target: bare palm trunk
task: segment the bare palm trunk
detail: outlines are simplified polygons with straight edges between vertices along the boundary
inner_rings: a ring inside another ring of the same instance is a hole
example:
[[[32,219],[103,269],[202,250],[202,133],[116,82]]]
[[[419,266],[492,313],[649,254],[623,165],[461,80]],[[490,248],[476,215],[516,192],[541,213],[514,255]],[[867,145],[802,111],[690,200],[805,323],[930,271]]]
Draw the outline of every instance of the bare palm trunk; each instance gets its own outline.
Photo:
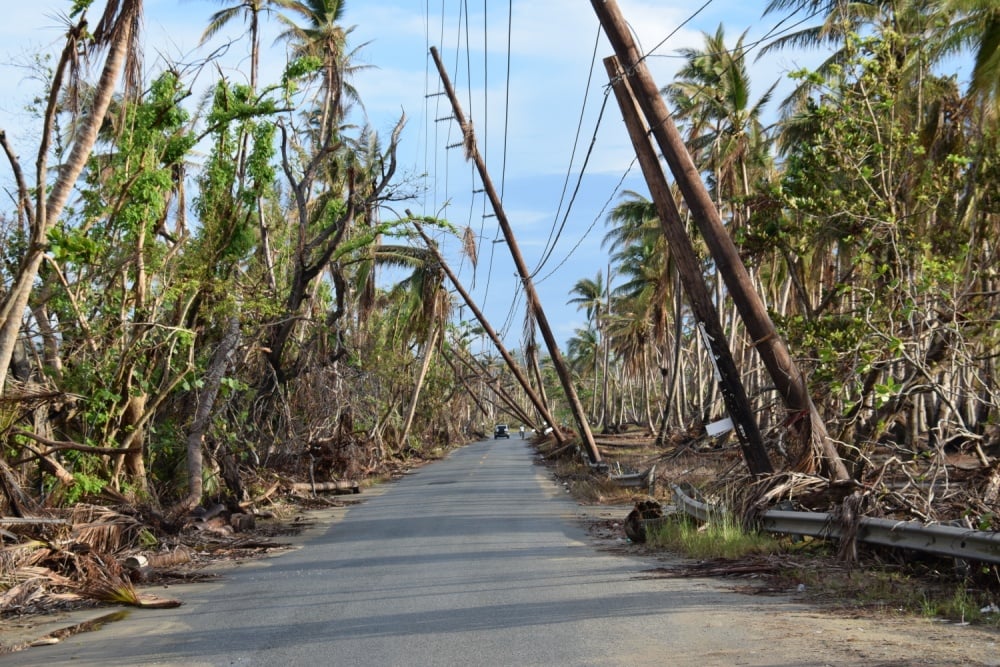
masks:
[[[425,345],[423,360],[417,377],[413,393],[409,404],[400,439],[401,447],[407,441],[414,418],[417,404],[433,355],[434,350],[436,346],[439,329],[436,325],[432,325],[432,331],[430,336]]]
[[[57,85],[51,92],[42,142],[37,161],[37,201],[34,220],[31,221],[28,247],[21,261],[12,286],[0,305],[0,389],[5,385],[14,347],[17,341],[23,318],[44,253],[48,233],[63,211],[75,184],[90,157],[114,94],[119,76],[125,63],[132,36],[133,21],[141,12],[142,0],[130,0],[122,7],[118,20],[121,24],[111,43],[101,76],[94,90],[94,97],[88,114],[83,118],[68,158],[61,168],[49,195],[45,199],[46,159],[54,127],[55,103],[61,92]],[[61,77],[56,77],[56,83],[61,82]],[[64,52],[64,59],[71,56]]]

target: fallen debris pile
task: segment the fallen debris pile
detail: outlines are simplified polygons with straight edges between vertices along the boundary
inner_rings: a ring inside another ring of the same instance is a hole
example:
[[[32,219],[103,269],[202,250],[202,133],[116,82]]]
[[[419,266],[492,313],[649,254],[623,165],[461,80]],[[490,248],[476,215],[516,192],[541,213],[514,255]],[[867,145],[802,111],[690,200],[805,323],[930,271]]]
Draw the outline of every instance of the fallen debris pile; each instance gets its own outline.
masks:
[[[182,603],[137,592],[136,585],[190,582],[213,577],[199,570],[214,561],[255,558],[288,545],[274,540],[275,536],[293,534],[310,524],[299,516],[290,517],[297,505],[277,506],[271,512],[229,512],[222,503],[198,508],[171,521],[150,510],[127,507],[112,508],[82,503],[71,510],[47,510],[48,516],[0,518],[0,619],[113,604],[150,608],[176,606]],[[342,503],[315,499],[313,505],[335,506]]]

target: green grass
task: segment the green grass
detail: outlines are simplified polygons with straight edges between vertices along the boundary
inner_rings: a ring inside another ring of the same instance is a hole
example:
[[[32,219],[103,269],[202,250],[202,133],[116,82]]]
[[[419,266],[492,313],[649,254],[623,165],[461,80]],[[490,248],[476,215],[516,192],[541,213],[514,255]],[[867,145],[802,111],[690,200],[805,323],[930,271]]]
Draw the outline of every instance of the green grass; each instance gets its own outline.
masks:
[[[647,544],[676,551],[691,558],[699,559],[718,558],[735,559],[750,555],[778,553],[784,550],[782,542],[768,534],[745,530],[732,515],[723,514],[714,517],[708,522],[701,524],[689,518],[679,515],[671,516],[654,528],[647,528]]]
[[[995,623],[993,618],[987,619],[983,613],[981,605],[968,590],[965,586],[958,586],[950,597],[933,597],[925,595],[921,605],[921,610],[924,616],[931,618],[945,618],[959,622],[982,623],[988,620]]]

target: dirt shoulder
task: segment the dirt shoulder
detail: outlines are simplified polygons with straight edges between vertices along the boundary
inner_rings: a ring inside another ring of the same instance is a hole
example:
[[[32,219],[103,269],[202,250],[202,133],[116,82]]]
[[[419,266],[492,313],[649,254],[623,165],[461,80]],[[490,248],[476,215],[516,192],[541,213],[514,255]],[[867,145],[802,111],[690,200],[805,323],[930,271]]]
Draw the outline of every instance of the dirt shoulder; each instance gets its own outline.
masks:
[[[580,503],[576,517],[598,549],[637,559],[641,564],[634,577],[641,579],[680,578],[692,579],[699,578],[722,590],[759,597],[755,618],[764,615],[770,628],[777,628],[783,639],[781,646],[775,648],[775,664],[785,664],[778,656],[800,656],[791,664],[891,666],[1000,665],[1000,631],[996,627],[965,623],[960,620],[922,617],[876,602],[861,604],[846,592],[803,584],[789,575],[793,569],[811,567],[820,573],[827,568],[843,571],[843,566],[829,561],[795,562],[785,559],[769,563],[765,560],[728,563],[728,574],[718,574],[726,569],[722,564],[689,560],[644,545],[631,543],[625,536],[622,525],[632,506],[625,504],[597,505]],[[738,656],[713,655],[709,647],[711,627],[721,632],[744,616],[742,610],[726,608],[723,597],[718,609],[692,610],[693,632],[707,632],[705,664],[719,664],[731,658],[738,664]],[[825,655],[830,659],[816,661],[813,657]],[[768,609],[781,609],[781,613],[769,613]]]

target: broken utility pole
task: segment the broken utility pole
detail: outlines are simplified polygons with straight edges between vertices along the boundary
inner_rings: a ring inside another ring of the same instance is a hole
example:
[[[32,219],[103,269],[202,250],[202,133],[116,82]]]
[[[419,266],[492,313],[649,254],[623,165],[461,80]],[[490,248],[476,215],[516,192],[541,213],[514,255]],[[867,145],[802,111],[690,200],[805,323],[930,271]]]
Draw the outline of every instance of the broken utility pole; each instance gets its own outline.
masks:
[[[672,252],[674,261],[694,316],[703,331],[715,364],[720,389],[739,441],[745,462],[754,476],[773,472],[760,432],[719,319],[718,312],[704,281],[700,262],[673,199],[659,160],[650,142],[648,128],[642,119],[632,92],[616,57],[612,56],[603,60],[620,107],[642,171],[654,201],[662,230]]]
[[[850,476],[811,398],[805,378],[778,334],[762,300],[756,291],[734,243],[730,237],[690,155],[636,46],[615,0],[591,0],[592,5],[623,69],[648,125],[670,169],[746,327],[748,333],[780,395],[791,413],[787,422],[795,427],[807,453],[818,457],[832,481],[848,481]]]
[[[431,46],[430,51],[453,109],[455,117],[463,134],[463,142],[467,158],[473,160],[480,176],[485,191],[490,201],[522,282],[529,307],[534,314],[539,329],[544,339],[571,410],[577,423],[578,429],[589,459],[592,464],[602,463],[602,459],[585,416],[584,410],[573,385],[572,379],[542,308],[528,270],[521,255],[501,202],[477,147],[472,127],[465,118],[458,100],[436,48]]]

